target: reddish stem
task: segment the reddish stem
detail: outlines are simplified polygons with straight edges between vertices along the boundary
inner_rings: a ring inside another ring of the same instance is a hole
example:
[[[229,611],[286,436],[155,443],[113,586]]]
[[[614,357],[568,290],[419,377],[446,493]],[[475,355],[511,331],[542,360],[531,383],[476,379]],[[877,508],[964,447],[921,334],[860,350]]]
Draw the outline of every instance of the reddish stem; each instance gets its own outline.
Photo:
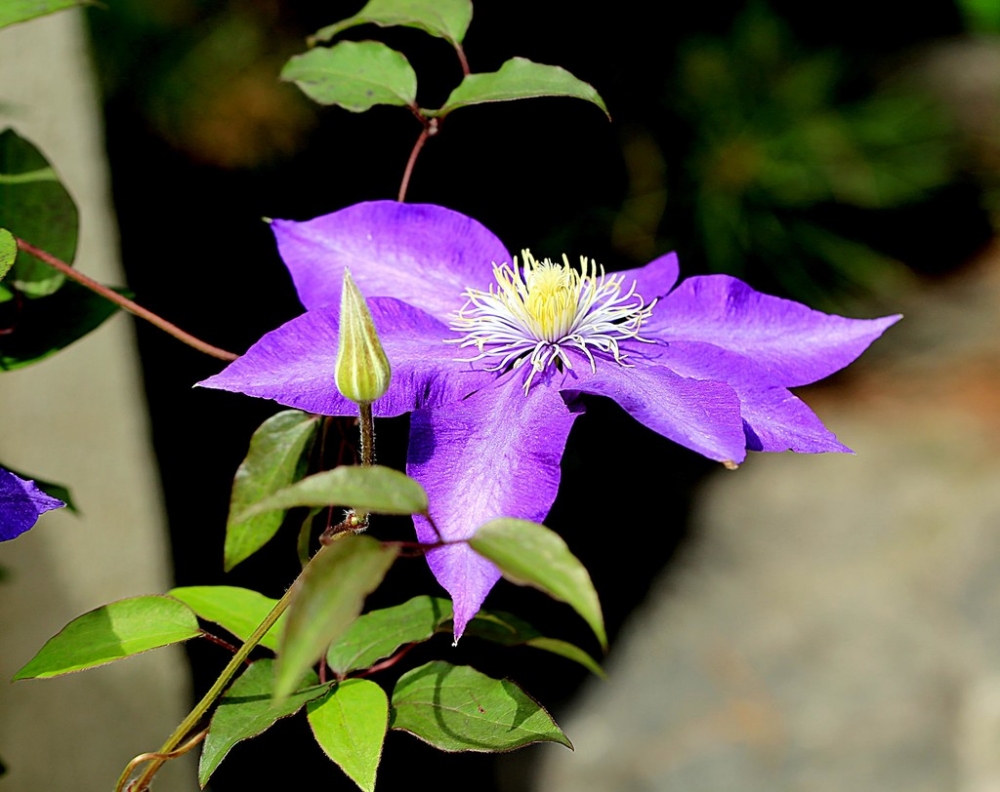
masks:
[[[366,670],[355,675],[356,678],[365,677],[390,667],[394,665],[402,659],[416,644],[412,643],[405,646],[396,654],[380,663],[378,663]]]
[[[467,77],[470,73],[470,69],[464,50],[460,44],[456,42],[455,47],[456,53],[459,59],[463,73]]]
[[[197,350],[221,360],[230,361],[235,360],[240,356],[209,344],[182,330],[175,325],[76,270],[51,254],[34,246],[20,238],[16,238],[17,245],[22,250],[34,256],[62,273],[67,277],[77,282],[127,311],[145,320],[184,343]]]
[[[424,127],[412,150],[403,175],[397,199],[400,202],[404,202],[412,172],[417,158],[424,145],[429,137],[437,134],[438,130],[438,122],[436,118],[426,119],[418,115],[424,125]]]
[[[235,654],[238,648],[221,638],[207,631],[202,630],[201,635],[204,638],[217,645],[227,649],[230,653]]]

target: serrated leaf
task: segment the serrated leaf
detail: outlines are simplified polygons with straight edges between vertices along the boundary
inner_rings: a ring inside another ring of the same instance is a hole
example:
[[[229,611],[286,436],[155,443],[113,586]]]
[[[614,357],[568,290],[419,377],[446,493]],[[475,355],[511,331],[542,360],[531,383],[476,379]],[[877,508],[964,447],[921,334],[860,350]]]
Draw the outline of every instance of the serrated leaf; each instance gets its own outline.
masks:
[[[471,21],[473,10],[471,0],[370,0],[358,13],[353,16],[323,28],[310,38],[310,44],[330,40],[341,32],[354,26],[370,23],[383,27],[404,26],[416,28],[446,40],[456,46],[461,43]]]
[[[6,228],[14,235],[48,252],[67,263],[72,263],[76,252],[78,228],[78,213],[75,204],[46,159],[37,148],[8,128],[0,134],[0,227]],[[43,297],[53,293],[63,285],[65,276],[43,262],[22,251],[8,277],[15,287],[27,298]]]
[[[253,590],[231,586],[192,586],[171,589],[166,594],[185,603],[200,618],[220,625],[242,641],[246,641],[278,602]],[[277,652],[278,640],[286,614],[282,615],[260,641],[260,645]]]
[[[544,709],[512,681],[491,678],[468,666],[455,666],[442,661],[435,661],[408,672],[399,679],[393,692],[390,728],[406,731],[443,751],[468,751],[491,752],[505,751],[542,741],[558,742],[572,749],[572,744]]]
[[[297,589],[289,606],[285,628],[281,635],[274,697],[279,701],[293,690],[301,677],[325,652],[330,644],[340,637],[361,612],[365,597],[379,585],[398,554],[396,546],[385,546],[369,536],[350,535],[321,549],[309,563],[295,585]]]
[[[13,266],[16,260],[18,251],[16,240],[14,236],[6,229],[0,227],[0,281],[4,278]]]
[[[246,510],[295,481],[300,458],[316,431],[320,417],[297,410],[286,410],[278,413],[267,420],[253,433],[247,455],[236,472],[231,496],[224,551],[224,567],[227,572],[264,546],[277,532],[284,518],[284,510],[274,510],[248,517],[242,516]]]
[[[497,72],[466,75],[462,82],[451,94],[443,106],[436,110],[424,110],[424,115],[442,117],[458,108],[485,103],[554,96],[578,98],[596,104],[610,118],[606,105],[596,90],[589,84],[580,80],[561,67],[536,63],[523,58],[515,57],[505,62]]]
[[[327,652],[327,663],[336,674],[343,675],[355,670],[369,668],[379,660],[389,657],[404,645],[429,640],[452,616],[451,603],[445,599],[427,596],[417,596],[400,605],[374,611],[359,617]]]
[[[282,69],[281,79],[295,83],[310,98],[323,105],[336,105],[353,112],[364,112],[376,105],[415,106],[417,85],[416,75],[405,56],[380,42],[370,41],[355,42],[343,41],[329,48],[317,48],[291,58]]]
[[[399,471],[383,466],[375,465],[370,467],[354,466],[342,466],[307,477],[265,498],[238,517],[243,519],[272,510],[280,510],[303,506],[311,507],[331,505],[339,505],[381,514],[406,515],[425,513],[428,507],[426,494],[420,484]]]
[[[116,305],[74,282],[67,282],[58,292],[43,298],[25,301],[18,307],[13,302],[4,304],[0,322],[12,330],[0,336],[0,371],[16,370],[40,361],[70,345],[98,327],[119,310]],[[130,295],[126,289],[114,289],[120,293]],[[23,254],[14,269],[20,265]]]
[[[35,656],[15,674],[14,679],[46,678],[103,665],[139,653],[198,637],[201,633],[194,613],[184,604],[170,597],[149,595],[122,600],[93,610],[75,619],[49,640]]]
[[[83,4],[80,0],[1,0],[0,5],[0,28],[25,21],[51,13]]]
[[[591,627],[604,649],[608,648],[599,599],[586,569],[571,552],[560,536],[543,525],[525,520],[503,518],[488,522],[467,542],[473,550],[496,564],[507,579],[519,585],[530,585],[571,606]]]
[[[320,685],[315,673],[309,672],[296,691],[292,693],[279,705],[272,704],[272,691],[274,680],[273,661],[269,658],[252,663],[232,685],[220,701],[213,715],[207,736],[204,743],[199,764],[199,783],[203,787],[228,753],[238,742],[257,736],[272,726],[277,720],[292,715],[308,702],[322,696],[327,692],[329,685]]]
[[[377,770],[388,725],[388,699],[380,686],[368,680],[352,679],[343,682],[331,689],[323,699],[311,701],[307,706],[307,717],[315,738],[326,755],[334,762],[365,792],[374,792]]]

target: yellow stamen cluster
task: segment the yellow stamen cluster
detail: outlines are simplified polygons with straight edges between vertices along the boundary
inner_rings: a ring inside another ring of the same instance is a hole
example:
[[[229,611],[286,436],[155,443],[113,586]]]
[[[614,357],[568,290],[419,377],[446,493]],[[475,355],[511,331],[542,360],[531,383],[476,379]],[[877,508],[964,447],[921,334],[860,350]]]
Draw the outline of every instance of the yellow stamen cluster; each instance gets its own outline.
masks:
[[[468,301],[452,320],[451,328],[465,335],[456,341],[462,347],[475,346],[480,353],[469,360],[492,359],[491,370],[501,370],[530,362],[533,369],[525,384],[526,393],[534,376],[554,361],[568,369],[573,369],[567,349],[576,349],[585,355],[593,370],[596,366],[592,349],[606,353],[625,366],[618,344],[623,339],[645,340],[637,335],[641,324],[649,315],[655,302],[648,305],[636,294],[634,281],[627,291],[623,290],[623,276],[606,274],[594,261],[581,257],[581,270],[574,270],[565,254],[560,264],[547,259],[538,262],[528,250],[523,250],[521,266],[515,256],[513,266],[493,264],[494,283],[485,291],[470,288],[466,292]]]

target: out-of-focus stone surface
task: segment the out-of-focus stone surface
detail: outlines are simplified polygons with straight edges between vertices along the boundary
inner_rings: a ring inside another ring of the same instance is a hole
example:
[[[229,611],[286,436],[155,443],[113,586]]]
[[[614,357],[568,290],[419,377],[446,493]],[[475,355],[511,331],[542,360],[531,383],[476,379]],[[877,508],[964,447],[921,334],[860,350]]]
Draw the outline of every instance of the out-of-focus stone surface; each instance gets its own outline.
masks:
[[[1000,455],[1000,251],[994,249],[970,270],[904,299],[905,318],[850,373],[831,386],[804,392],[804,399],[857,455],[756,455],[736,473],[719,470],[699,495],[692,541],[624,631],[607,664],[611,682],[591,684],[563,724],[577,752],[548,752],[534,788],[548,792],[776,792],[992,792],[1000,789]]]
[[[0,646],[0,754],[9,771],[0,781],[5,792],[112,789],[121,770],[134,755],[156,749],[184,716],[191,692],[181,651],[161,650],[95,670],[51,680],[8,683],[12,675],[64,624],[89,609],[129,595],[164,592],[170,585],[168,545],[130,319],[117,315],[94,333],[49,360],[16,372],[0,373],[0,460],[23,471],[69,485],[82,512],[78,517],[62,510],[44,515],[34,529],[15,540],[0,544]],[[91,76],[81,15],[69,11],[0,30],[0,128],[10,126],[44,150],[80,207],[81,235],[76,266],[104,283],[122,284],[97,99]],[[169,765],[156,789],[196,790],[193,763],[187,758]]]

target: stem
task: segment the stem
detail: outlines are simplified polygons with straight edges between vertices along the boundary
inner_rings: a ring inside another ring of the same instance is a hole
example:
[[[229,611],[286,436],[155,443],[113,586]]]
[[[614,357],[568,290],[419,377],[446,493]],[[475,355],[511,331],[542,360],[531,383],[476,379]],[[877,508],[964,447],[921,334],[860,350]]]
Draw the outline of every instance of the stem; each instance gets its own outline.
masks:
[[[19,248],[37,258],[94,292],[117,305],[124,310],[145,320],[184,343],[199,351],[219,359],[227,361],[234,361],[240,356],[209,344],[182,330],[175,325],[74,269],[67,264],[46,251],[42,250],[19,238],[15,238]]]
[[[360,430],[361,454],[361,466],[372,466],[374,463],[374,426],[372,408],[370,403],[359,404],[360,412],[359,424]]]
[[[470,73],[470,69],[464,50],[460,44],[456,42],[455,47],[456,53],[459,59],[464,76],[468,76]]]
[[[156,753],[148,758],[149,764],[135,782],[128,788],[130,792],[144,792],[159,769],[170,756],[164,756],[172,753],[186,736],[200,721],[215,701],[224,691],[251,652],[287,608],[296,589],[294,582],[270,612],[236,653],[209,690]],[[124,789],[134,765],[130,763],[118,781],[116,792],[120,792]]]
[[[404,202],[410,179],[416,160],[426,141],[429,137],[437,134],[438,130],[438,121],[436,118],[426,119],[418,114],[418,116],[424,125],[424,127],[412,150],[403,175],[397,199],[400,202]]]

